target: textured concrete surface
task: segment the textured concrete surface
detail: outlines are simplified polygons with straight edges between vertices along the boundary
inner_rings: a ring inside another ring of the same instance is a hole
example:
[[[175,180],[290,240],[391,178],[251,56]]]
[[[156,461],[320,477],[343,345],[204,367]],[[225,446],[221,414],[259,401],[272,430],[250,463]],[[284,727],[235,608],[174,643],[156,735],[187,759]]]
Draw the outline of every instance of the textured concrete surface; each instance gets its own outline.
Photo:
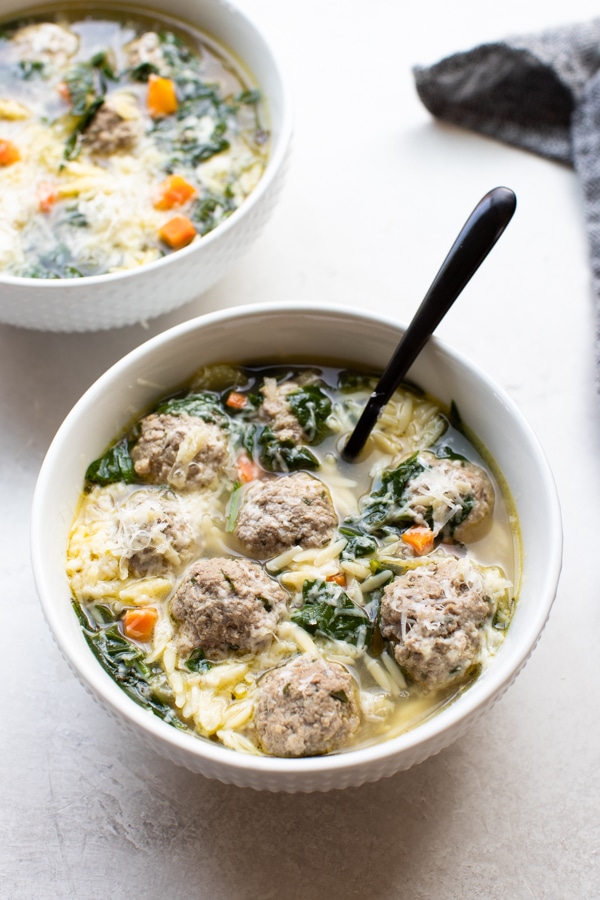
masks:
[[[219,286],[186,308],[149,324],[101,334],[47,335],[0,326],[0,438],[2,593],[0,601],[2,729],[0,896],[10,898],[152,898],[235,900],[373,898],[523,900],[584,900],[600,896],[600,718],[598,713],[600,612],[596,571],[600,466],[599,404],[594,385],[593,337],[595,328],[579,189],[571,170],[432,121],[414,94],[410,68],[487,39],[598,15],[592,1],[510,0],[492,7],[470,0],[430,3],[244,0],[244,7],[267,26],[287,66],[296,101],[296,138],[289,181],[274,219],[251,252]],[[130,739],[84,692],[61,659],[42,618],[30,572],[28,540],[29,512],[37,471],[53,434],[75,400],[106,367],[149,336],[189,316],[230,304],[289,298],[374,307],[408,321],[466,216],[482,194],[501,182],[515,189],[520,203],[511,227],[439,330],[440,335],[487,369],[521,407],[546,449],[561,496],[565,530],[564,571],[551,619],[528,666],[502,700],[458,743],[410,772],[358,789],[315,795],[269,795],[219,785],[175,768]]]

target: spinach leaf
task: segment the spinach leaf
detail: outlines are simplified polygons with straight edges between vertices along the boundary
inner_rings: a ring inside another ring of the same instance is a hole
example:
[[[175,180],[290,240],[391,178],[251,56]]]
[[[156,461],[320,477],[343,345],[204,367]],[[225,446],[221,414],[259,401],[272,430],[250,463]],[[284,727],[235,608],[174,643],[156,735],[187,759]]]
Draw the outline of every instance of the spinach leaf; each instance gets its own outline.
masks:
[[[413,522],[410,517],[400,515],[399,511],[404,503],[404,495],[408,482],[424,470],[424,466],[418,461],[418,453],[415,453],[394,469],[385,471],[381,477],[381,486],[371,494],[362,509],[358,520],[354,520],[359,526],[361,531],[369,533],[376,533],[388,526],[399,528],[407,527]]]
[[[172,725],[187,730],[185,725],[178,719],[171,705],[173,694],[164,673],[158,664],[146,664],[142,650],[124,637],[114,616],[111,621],[109,607],[102,607],[101,624],[76,601],[71,602],[78,618],[85,638],[90,648],[102,666],[131,699]]]
[[[221,405],[219,395],[208,391],[192,393],[182,397],[174,397],[162,402],[156,407],[155,412],[161,414],[181,415],[186,414],[223,427],[227,427],[229,420]]]
[[[319,462],[309,448],[302,445],[297,445],[291,440],[282,441],[276,438],[271,429],[266,426],[258,439],[259,449],[259,462],[265,470],[275,472],[283,472],[296,471],[302,469],[314,470],[319,468]]]
[[[117,482],[134,483],[138,480],[135,471],[133,463],[129,450],[129,443],[127,439],[123,438],[102,456],[94,461],[88,466],[85,476],[86,481],[96,484],[103,485]]]
[[[144,61],[129,70],[129,74],[131,79],[138,82],[147,82],[152,74],[159,75],[159,70],[156,65],[148,61]]]
[[[363,534],[358,530],[345,525],[338,529],[341,535],[348,538],[348,541],[342,552],[342,557],[348,559],[354,559],[364,557],[374,553],[377,548],[377,541],[371,536]]]
[[[198,673],[202,673],[208,671],[215,664],[206,658],[203,648],[196,648],[187,659],[185,663],[186,668],[190,671]]]
[[[81,145],[81,136],[103,104],[110,81],[114,81],[116,77],[108,61],[108,55],[104,52],[99,52],[89,60],[78,63],[69,69],[64,78],[69,94],[71,105],[71,112],[78,120],[65,145],[64,156],[67,160],[72,160],[78,155]]]
[[[35,76],[43,77],[45,67],[43,61],[33,60],[20,60],[18,63],[18,69],[21,79],[25,80],[29,80]]]
[[[207,192],[193,204],[190,213],[190,217],[198,227],[199,234],[204,234],[214,229],[219,222],[230,215],[236,208],[232,186],[227,185],[223,194],[219,196]]]
[[[361,390],[367,390],[372,391],[377,383],[377,376],[373,374],[363,373],[350,370],[339,371],[337,382],[338,389],[344,393],[349,393]]]
[[[306,385],[287,395],[287,402],[301,425],[310,443],[317,444],[325,437],[329,430],[326,423],[327,419],[331,413],[332,404],[330,399],[318,385]]]
[[[373,624],[364,610],[352,602],[341,586],[335,583],[318,579],[305,581],[302,590],[303,606],[292,612],[291,619],[311,634],[319,634],[326,637],[368,646],[373,634]]]

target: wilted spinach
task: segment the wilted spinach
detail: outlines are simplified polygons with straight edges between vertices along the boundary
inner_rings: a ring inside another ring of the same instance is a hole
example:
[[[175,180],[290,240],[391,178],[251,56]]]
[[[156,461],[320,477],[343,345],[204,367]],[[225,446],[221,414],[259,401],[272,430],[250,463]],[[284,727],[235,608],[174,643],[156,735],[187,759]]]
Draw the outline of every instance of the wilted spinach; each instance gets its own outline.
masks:
[[[208,391],[192,393],[185,396],[171,398],[159,403],[155,410],[156,414],[163,414],[180,415],[185,414],[199,418],[206,422],[216,424],[222,427],[227,427],[229,420],[222,407],[219,395]]]
[[[353,603],[341,586],[336,583],[319,579],[305,581],[302,590],[303,605],[292,612],[291,619],[311,634],[319,634],[326,637],[342,640],[355,644],[359,643],[368,646],[373,634],[373,625],[364,609]]]
[[[276,437],[271,429],[267,427],[262,432],[258,440],[259,450],[259,462],[265,470],[275,472],[286,472],[304,469],[314,470],[319,468],[319,461],[307,446],[297,445],[291,440],[281,441]]]
[[[318,385],[311,384],[303,386],[287,395],[287,401],[292,411],[303,429],[308,441],[312,444],[317,444],[326,436],[329,430],[326,423],[332,408],[331,400]]]
[[[86,481],[94,484],[105,485],[118,482],[134,483],[138,480],[135,471],[132,459],[130,455],[130,446],[127,438],[123,438],[99,458],[94,461],[88,466],[85,476]]]
[[[73,608],[79,620],[85,638],[90,648],[102,666],[128,695],[133,700],[170,724],[180,728],[187,729],[185,725],[177,718],[170,704],[173,699],[173,694],[164,672],[158,663],[149,665],[145,662],[143,651],[125,637],[120,630],[118,622],[108,607],[94,607],[97,619],[81,606],[77,601],[73,601]]]

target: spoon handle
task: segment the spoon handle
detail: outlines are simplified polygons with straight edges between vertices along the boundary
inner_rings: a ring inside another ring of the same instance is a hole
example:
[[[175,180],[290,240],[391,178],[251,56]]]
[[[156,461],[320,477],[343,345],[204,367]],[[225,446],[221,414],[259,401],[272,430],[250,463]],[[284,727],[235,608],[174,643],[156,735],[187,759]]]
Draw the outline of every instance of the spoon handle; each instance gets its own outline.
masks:
[[[345,446],[341,456],[348,461],[353,460],[362,450],[382,408],[390,399],[428,339],[502,234],[511,219],[516,207],[516,197],[511,189],[498,186],[483,197],[472,212],[456,239],[410,324],[406,330],[380,380],[370,397],[356,426]]]

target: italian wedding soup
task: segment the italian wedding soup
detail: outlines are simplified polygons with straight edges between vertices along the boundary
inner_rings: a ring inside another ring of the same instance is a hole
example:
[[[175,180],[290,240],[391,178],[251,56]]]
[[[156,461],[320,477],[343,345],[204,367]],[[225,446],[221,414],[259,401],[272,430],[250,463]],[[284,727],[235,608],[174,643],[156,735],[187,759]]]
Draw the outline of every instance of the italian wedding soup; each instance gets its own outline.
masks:
[[[88,13],[83,8],[6,23],[0,31],[0,265],[5,273],[21,277],[68,278],[111,273],[145,264],[197,241],[231,215],[257,186],[265,168],[270,143],[261,94],[239,62],[204,34],[172,21],[125,10]]]
[[[374,375],[335,365],[221,365],[200,369],[184,388],[159,400],[89,466],[68,544],[67,569],[75,608],[86,639],[99,661],[131,698],[177,728],[241,752],[282,757],[314,756],[368,745],[414,728],[453,701],[493,660],[513,616],[520,566],[518,526],[507,490],[453,408],[448,411],[413,386],[402,386],[385,408],[358,462],[343,462],[340,452],[377,380]]]

